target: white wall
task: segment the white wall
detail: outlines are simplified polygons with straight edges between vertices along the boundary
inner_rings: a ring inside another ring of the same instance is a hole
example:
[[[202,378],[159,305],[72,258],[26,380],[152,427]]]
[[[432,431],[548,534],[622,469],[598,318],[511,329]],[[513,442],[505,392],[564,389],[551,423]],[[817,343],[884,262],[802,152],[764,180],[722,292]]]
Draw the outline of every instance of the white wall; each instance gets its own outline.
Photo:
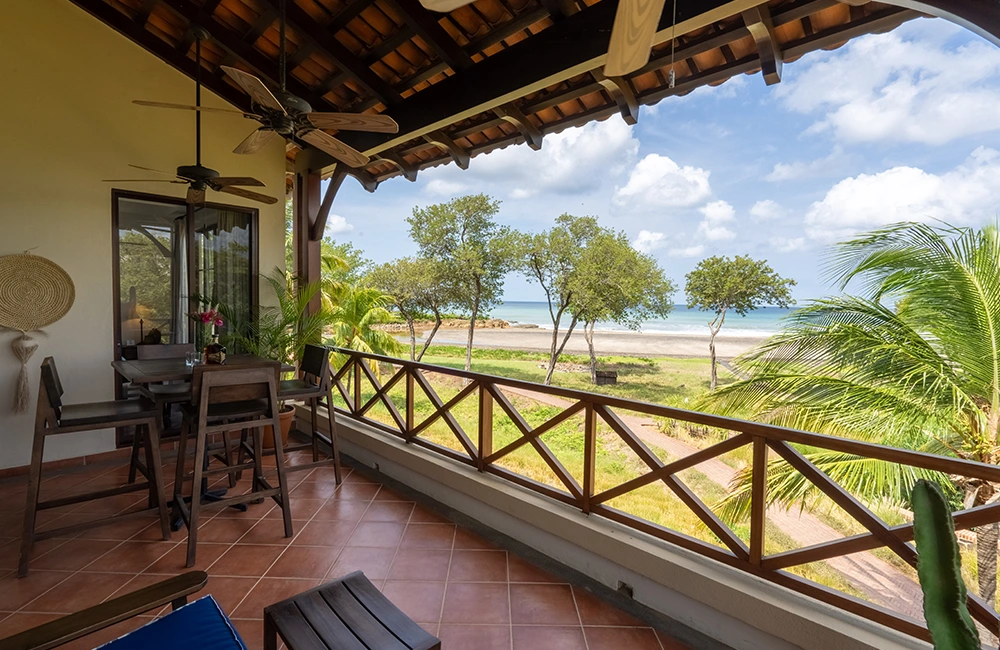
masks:
[[[146,173],[127,167],[129,163],[170,171],[181,164],[194,164],[194,112],[162,110],[131,105],[133,98],[193,104],[194,82],[66,0],[5,2],[0,29],[0,255],[31,251],[61,265],[75,281],[76,301],[68,316],[34,336],[40,345],[30,364],[33,402],[37,392],[38,368],[44,356],[56,357],[68,402],[113,399],[113,326],[111,184],[100,182],[106,178],[144,178]],[[203,119],[203,163],[225,174],[254,176],[266,183],[266,194],[283,197],[285,160],[283,142],[278,138],[254,156],[236,156],[230,150],[254,129],[255,123],[236,116],[208,115]],[[34,411],[16,416],[11,409],[19,365],[8,347],[17,334],[0,330],[0,468],[24,465],[29,461]],[[283,203],[268,207],[228,195],[215,194],[214,201],[260,207],[260,271],[283,265]],[[114,431],[49,438],[46,461],[113,450]],[[183,197],[186,186],[148,183],[114,185],[123,189]],[[212,93],[204,92],[204,105],[229,106]]]

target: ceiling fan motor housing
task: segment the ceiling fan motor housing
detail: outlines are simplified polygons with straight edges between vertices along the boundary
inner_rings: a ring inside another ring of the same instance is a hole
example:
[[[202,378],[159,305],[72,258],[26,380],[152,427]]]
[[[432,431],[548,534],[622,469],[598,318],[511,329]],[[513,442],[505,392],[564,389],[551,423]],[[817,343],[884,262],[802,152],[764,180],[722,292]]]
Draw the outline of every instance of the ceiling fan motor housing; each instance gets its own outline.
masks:
[[[286,110],[291,113],[311,113],[313,109],[310,104],[301,98],[286,91],[279,90],[274,93],[275,97]]]
[[[184,178],[193,180],[192,187],[195,189],[205,189],[209,180],[219,177],[220,173],[215,170],[199,165],[187,165],[177,167],[177,175]]]

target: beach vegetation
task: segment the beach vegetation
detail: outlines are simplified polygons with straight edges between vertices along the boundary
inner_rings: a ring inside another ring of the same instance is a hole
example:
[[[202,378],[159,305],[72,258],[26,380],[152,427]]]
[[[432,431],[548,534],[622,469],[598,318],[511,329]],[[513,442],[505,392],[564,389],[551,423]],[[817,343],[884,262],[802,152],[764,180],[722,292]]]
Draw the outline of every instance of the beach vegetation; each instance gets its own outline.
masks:
[[[995,225],[977,229],[905,222],[876,230],[835,246],[829,258],[830,273],[840,291],[853,287],[855,292],[812,301],[788,317],[784,331],[737,360],[736,367],[745,377],[705,397],[700,407],[780,425],[994,464],[1000,461],[1000,232]],[[802,448],[803,455],[864,503],[908,506],[910,492],[920,478],[940,484],[954,507],[979,507],[1000,499],[999,487],[991,482],[959,479],[932,472],[826,450]],[[768,470],[768,497],[771,502],[812,508],[819,498],[818,492],[782,460],[775,459]],[[998,525],[977,526],[975,574],[979,596],[992,605],[996,592]],[[731,519],[746,515],[750,478],[745,471],[736,477],[722,510]]]
[[[715,390],[718,384],[715,339],[724,324],[727,313],[732,311],[742,316],[764,305],[787,307],[794,302],[789,289],[797,283],[793,280],[780,277],[764,260],[755,260],[748,256],[714,256],[702,260],[695,269],[686,275],[687,307],[711,312],[712,317],[708,324],[710,333],[709,346],[711,366],[710,390]]]
[[[392,304],[407,324],[410,338],[410,359],[414,361],[421,360],[441,326],[444,318],[444,309],[453,301],[454,286],[442,263],[426,257],[406,257],[376,266],[366,277],[366,283],[379,289],[388,295]],[[429,332],[424,333],[424,344],[417,352],[415,323],[428,314],[432,317],[433,325]]]

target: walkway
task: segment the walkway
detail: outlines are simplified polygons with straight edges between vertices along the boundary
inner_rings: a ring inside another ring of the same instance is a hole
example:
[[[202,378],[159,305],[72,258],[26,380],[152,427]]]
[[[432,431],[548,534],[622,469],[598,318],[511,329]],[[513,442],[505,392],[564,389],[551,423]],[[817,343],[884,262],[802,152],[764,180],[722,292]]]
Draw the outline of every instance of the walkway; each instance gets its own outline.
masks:
[[[826,560],[826,564],[843,575],[847,581],[870,601],[899,613],[922,620],[922,595],[918,584],[897,568],[867,552]],[[801,513],[772,506],[767,513],[767,523],[776,527],[804,547],[845,537],[810,513]],[[680,458],[696,452],[698,448],[660,432],[657,421],[653,418],[617,413],[621,420],[643,441],[663,449],[672,456]],[[717,458],[696,465],[697,470],[721,487],[728,488],[737,471]],[[572,405],[570,401],[551,395],[507,387],[503,387],[505,393],[514,394],[558,408],[566,408]]]

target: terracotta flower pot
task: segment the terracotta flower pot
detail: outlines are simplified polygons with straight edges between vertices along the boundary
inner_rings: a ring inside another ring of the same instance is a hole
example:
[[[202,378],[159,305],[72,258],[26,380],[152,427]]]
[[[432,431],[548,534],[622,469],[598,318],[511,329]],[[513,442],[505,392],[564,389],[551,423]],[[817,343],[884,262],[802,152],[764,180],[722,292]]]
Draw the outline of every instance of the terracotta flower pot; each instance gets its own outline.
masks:
[[[279,413],[281,441],[283,448],[287,442],[291,427],[294,421],[295,410],[293,406],[289,405],[285,405]],[[272,429],[273,428],[269,426],[263,429],[263,438],[262,443],[264,449],[274,449],[274,439]]]

